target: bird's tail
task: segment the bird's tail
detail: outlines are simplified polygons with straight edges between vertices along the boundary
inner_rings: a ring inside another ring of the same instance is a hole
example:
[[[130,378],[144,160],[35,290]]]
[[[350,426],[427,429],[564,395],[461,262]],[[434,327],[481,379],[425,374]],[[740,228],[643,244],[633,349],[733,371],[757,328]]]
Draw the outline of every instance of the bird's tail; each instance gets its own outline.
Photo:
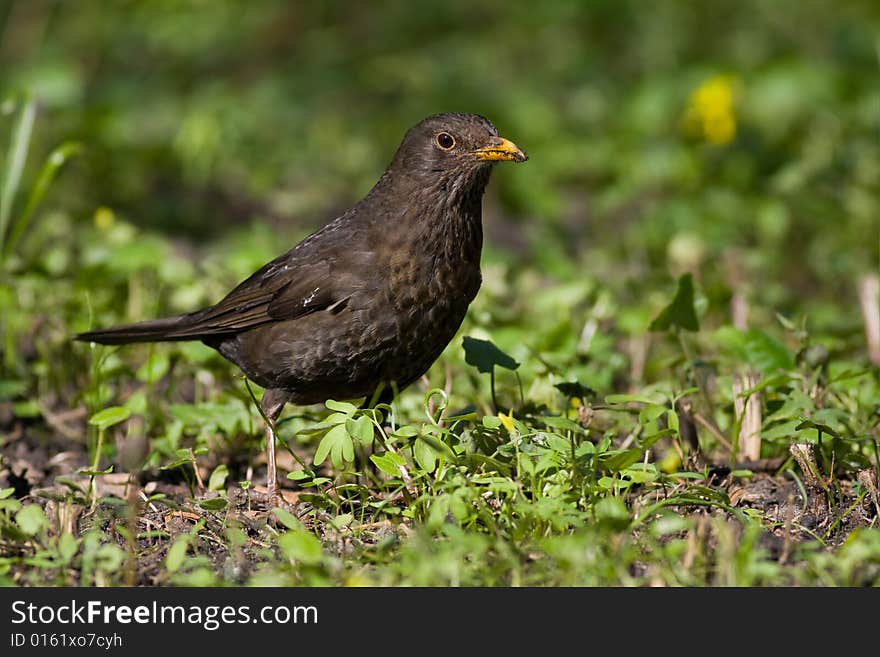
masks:
[[[80,341],[93,342],[106,345],[116,345],[141,342],[180,341],[201,339],[203,332],[195,326],[196,322],[193,314],[146,321],[76,334],[73,339]]]

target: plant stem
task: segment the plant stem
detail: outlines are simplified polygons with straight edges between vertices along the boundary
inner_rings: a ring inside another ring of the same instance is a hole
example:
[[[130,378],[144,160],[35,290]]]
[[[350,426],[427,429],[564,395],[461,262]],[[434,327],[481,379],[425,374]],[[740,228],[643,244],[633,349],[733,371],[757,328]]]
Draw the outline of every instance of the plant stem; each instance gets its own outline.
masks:
[[[100,457],[103,445],[104,435],[105,429],[102,427],[98,429],[98,433],[95,450],[95,453],[89,477],[89,494],[92,499],[92,511],[95,508],[97,500],[96,493],[96,489],[94,486],[95,472],[97,472],[100,464]]]

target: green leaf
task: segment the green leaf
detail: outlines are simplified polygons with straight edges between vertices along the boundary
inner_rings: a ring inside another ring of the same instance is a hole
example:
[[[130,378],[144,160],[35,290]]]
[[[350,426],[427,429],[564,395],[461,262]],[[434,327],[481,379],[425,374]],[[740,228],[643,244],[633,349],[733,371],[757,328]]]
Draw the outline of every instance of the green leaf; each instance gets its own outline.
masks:
[[[15,489],[13,486],[12,487],[0,489],[0,500],[10,497],[14,493]]]
[[[571,431],[582,434],[587,433],[585,429],[579,424],[568,418],[560,416],[543,416],[539,419],[547,426],[553,428],[567,431]]]
[[[603,454],[599,457],[601,464],[611,472],[618,472],[628,467],[642,458],[643,450],[636,448],[631,449],[610,451]]]
[[[314,465],[319,465],[324,462],[329,454],[331,461],[336,468],[341,468],[345,462],[352,462],[354,459],[354,448],[353,441],[347,430],[345,424],[340,424],[331,428],[320,441],[315,454],[314,461]]]
[[[433,449],[436,454],[443,454],[450,458],[455,458],[455,453],[449,446],[440,439],[430,433],[426,433],[419,436],[417,441],[423,441]],[[431,427],[429,424],[429,430],[444,431],[436,427]]]
[[[669,411],[669,409],[662,405],[648,404],[641,409],[639,413],[639,422],[642,424],[646,424],[655,420]]]
[[[278,537],[278,544],[285,556],[292,561],[308,565],[317,565],[322,561],[323,555],[322,545],[318,539],[312,534],[306,531],[299,530],[291,530],[283,534]]]
[[[100,430],[104,430],[112,426],[127,420],[131,416],[131,411],[126,408],[118,406],[113,406],[102,410],[92,416],[88,422],[90,425],[95,426]]]
[[[492,373],[494,365],[510,370],[516,370],[520,364],[510,356],[502,351],[490,341],[483,340],[465,336],[463,340],[463,346],[465,353],[465,359],[467,363],[477,368],[480,373]]]
[[[371,445],[374,438],[374,425],[367,415],[362,415],[355,419],[350,419],[346,421],[346,429],[351,437],[359,442],[364,447]]]
[[[767,429],[762,430],[761,435],[763,440],[774,440],[778,438],[789,438],[795,435],[797,431],[798,420],[793,420],[776,425]]]
[[[0,379],[0,401],[8,401],[20,395],[24,395],[28,389],[28,385],[23,381],[8,379]]]
[[[229,502],[223,497],[214,497],[205,499],[197,500],[196,503],[199,507],[207,511],[220,511],[226,508]]]
[[[399,427],[393,434],[393,438],[410,438],[419,435],[419,430],[415,427],[411,425],[405,425]]]
[[[13,513],[22,507],[22,504],[16,499],[0,499],[0,512],[4,512]]]
[[[26,230],[32,215],[46,194],[52,182],[63,165],[72,157],[81,151],[81,145],[73,142],[66,142],[52,151],[46,160],[29,194],[23,210],[9,232],[9,237],[6,246],[6,253],[13,251],[17,243]]]
[[[30,98],[26,98],[23,104],[9,144],[9,149],[6,160],[6,167],[2,177],[3,183],[0,189],[0,252],[5,252],[5,239],[14,201],[20,184],[22,174],[27,157],[29,143],[36,115],[36,102]]]
[[[657,479],[657,473],[640,469],[630,468],[625,471],[625,476],[635,483],[643,483],[653,481]]]
[[[596,453],[596,448],[593,443],[588,441],[584,441],[576,448],[575,453],[576,458],[580,458],[587,455],[591,455]]]
[[[601,524],[617,529],[625,528],[630,523],[630,514],[623,501],[615,497],[604,497],[596,503],[594,508],[597,519]]]
[[[464,521],[468,518],[470,510],[469,506],[460,495],[451,495],[449,501],[449,509],[455,519],[459,521]]]
[[[766,374],[780,370],[794,370],[795,363],[793,354],[780,342],[766,333],[756,328],[750,328],[745,332],[729,326],[718,329],[715,333],[715,337],[721,345],[730,351],[737,357],[761,372]]]
[[[802,418],[802,420],[795,428],[796,431],[800,431],[806,429],[814,429],[822,433],[835,437],[839,437],[839,433],[826,424],[816,422],[808,418]]]
[[[427,472],[433,472],[436,466],[437,454],[432,446],[428,442],[418,437],[413,444],[413,454],[416,462],[421,468]]]
[[[147,383],[154,383],[162,378],[168,372],[170,365],[170,358],[164,353],[153,353],[148,359],[137,371],[136,376],[138,380]]]
[[[12,405],[12,411],[15,417],[20,418],[37,418],[41,416],[41,411],[39,404],[36,400],[25,400],[27,401],[15,402]]]
[[[539,434],[544,440],[549,448],[558,453],[569,454],[571,450],[571,441],[555,433],[548,433]]]
[[[272,512],[283,526],[291,530],[305,530],[303,525],[291,512],[279,507],[275,507]]]
[[[342,529],[348,526],[353,522],[354,518],[353,514],[350,513],[340,514],[341,515],[336,516],[330,520],[330,524],[337,529]]]
[[[169,407],[169,411],[173,417],[179,421],[184,425],[188,427],[199,427],[204,421],[204,412],[196,406],[189,404],[173,404]]]
[[[75,493],[86,494],[86,490],[76,481],[67,477],[62,475],[55,478],[55,483],[61,485],[65,486]]]
[[[610,405],[616,405],[632,403],[657,404],[665,404],[667,400],[665,396],[659,393],[643,394],[616,394],[608,395],[605,399],[606,403]]]
[[[208,489],[212,491],[219,491],[224,489],[225,483],[229,474],[228,467],[224,464],[219,464],[214,470],[209,478]]]
[[[673,327],[694,332],[699,331],[699,325],[694,306],[694,291],[692,274],[686,273],[679,278],[676,293],[671,303],[661,311],[659,315],[651,322],[649,329],[653,331],[666,331]]]
[[[60,557],[62,564],[68,564],[72,560],[76,553],[78,548],[78,544],[76,538],[70,533],[64,533],[59,537],[58,548]]]
[[[169,470],[183,466],[189,464],[193,462],[191,458],[187,455],[186,457],[182,456],[175,460],[160,466],[160,470]]]
[[[15,516],[16,522],[21,531],[30,536],[34,536],[44,527],[48,525],[48,521],[42,508],[36,504],[29,504],[20,509]]]
[[[357,406],[348,402],[337,401],[330,399],[325,402],[325,406],[329,409],[343,413],[348,416],[353,416],[357,410]]]
[[[650,526],[650,530],[654,536],[659,537],[670,535],[685,531],[691,527],[691,523],[688,520],[677,515],[667,515],[657,518]]]
[[[597,484],[599,487],[605,491],[612,491],[616,489],[621,490],[625,490],[629,488],[634,484],[630,479],[622,479],[609,476],[603,476],[598,479]]]
[[[99,547],[95,556],[99,568],[106,572],[117,572],[124,561],[126,554],[118,545],[107,543]]]
[[[169,572],[176,572],[182,565],[187,552],[189,540],[185,535],[177,538],[168,550],[165,562],[166,567]]]
[[[691,484],[687,489],[687,494],[699,498],[703,499],[728,504],[729,500],[728,496],[723,492],[709,487],[695,484]]]
[[[405,460],[398,455],[390,452],[386,452],[383,454],[374,454],[370,456],[370,460],[384,473],[397,478],[401,475],[400,466],[405,464]]]

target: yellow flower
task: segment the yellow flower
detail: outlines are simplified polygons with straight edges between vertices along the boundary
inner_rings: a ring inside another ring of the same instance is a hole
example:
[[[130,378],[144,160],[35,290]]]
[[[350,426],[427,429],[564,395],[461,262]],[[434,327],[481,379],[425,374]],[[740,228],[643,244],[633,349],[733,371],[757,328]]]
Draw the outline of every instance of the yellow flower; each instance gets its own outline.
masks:
[[[374,586],[374,583],[367,577],[361,574],[356,573],[349,576],[344,582],[344,586],[349,587],[367,587]]]
[[[670,449],[659,461],[657,464],[658,469],[662,472],[669,474],[677,472],[681,466],[681,460],[677,453]]]
[[[506,415],[503,413],[498,413],[498,417],[502,424],[511,436],[516,432],[516,429],[512,419],[512,415]]]
[[[93,220],[95,225],[99,230],[106,231],[112,227],[115,221],[115,215],[112,209],[102,206],[97,208],[94,214]]]
[[[715,145],[723,145],[733,141],[737,127],[735,107],[738,80],[731,75],[719,75],[705,81],[691,93],[688,105],[683,118],[683,127],[686,133],[702,138]]]

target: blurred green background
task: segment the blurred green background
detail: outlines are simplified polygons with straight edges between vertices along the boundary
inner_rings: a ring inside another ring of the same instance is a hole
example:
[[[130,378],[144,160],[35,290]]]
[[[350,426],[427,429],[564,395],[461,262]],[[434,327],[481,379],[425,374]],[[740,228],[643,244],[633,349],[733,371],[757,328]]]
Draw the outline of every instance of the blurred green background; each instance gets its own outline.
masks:
[[[566,308],[592,293],[591,311],[600,321],[613,315],[627,333],[643,332],[680,272],[695,271],[708,325],[730,324],[730,300],[737,291],[749,301],[751,322],[778,328],[776,313],[804,322],[851,347],[861,346],[856,280],[877,267],[880,164],[880,6],[876,2],[764,1],[662,2],[615,1],[503,2],[497,0],[377,3],[196,0],[91,2],[20,0],[0,3],[0,89],[5,90],[2,139],[9,142],[24,96],[30,93],[38,108],[22,177],[22,189],[32,186],[52,149],[71,140],[81,147],[52,184],[5,268],[20,277],[9,307],[26,313],[6,344],[6,366],[14,366],[15,340],[55,324],[54,343],[61,345],[72,329],[187,310],[216,300],[235,282],[361,197],[376,180],[408,127],[427,114],[451,110],[483,113],[532,156],[529,164],[497,171],[486,198],[486,298],[505,293],[524,302],[512,309],[521,316],[533,310],[534,291],[553,283],[584,285],[585,293],[559,297]],[[36,272],[58,284],[51,293],[26,286]],[[23,192],[14,200],[13,217],[26,202]],[[499,306],[492,321],[504,325],[505,309]],[[603,306],[595,290],[611,290]],[[33,314],[47,319],[35,329]]]

